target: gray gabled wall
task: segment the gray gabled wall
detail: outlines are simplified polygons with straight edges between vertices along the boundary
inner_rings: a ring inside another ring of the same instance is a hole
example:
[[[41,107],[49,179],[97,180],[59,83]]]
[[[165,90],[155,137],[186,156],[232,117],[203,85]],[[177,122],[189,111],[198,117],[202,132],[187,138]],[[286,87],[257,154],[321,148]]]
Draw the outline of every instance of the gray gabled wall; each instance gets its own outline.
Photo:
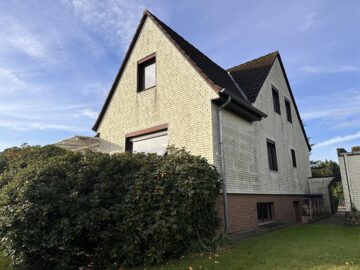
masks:
[[[244,120],[238,116],[227,111],[224,112],[224,136],[225,168],[227,183],[227,189],[229,193],[285,194],[304,194],[309,192],[308,183],[308,179],[311,175],[309,161],[309,152],[306,140],[301,129],[300,121],[297,117],[291,97],[279,61],[276,60],[259,94],[254,106],[269,116],[258,122],[251,123]],[[275,141],[278,161],[278,172],[269,171],[266,138]],[[214,155],[217,166],[220,166],[220,155],[218,131],[218,124],[215,105],[213,105],[213,132],[215,147],[215,151]],[[276,114],[273,109],[272,92],[272,84],[279,91],[281,111],[281,115]],[[291,101],[292,117],[292,123],[287,122],[284,97],[286,97]],[[291,149],[296,150],[297,168],[293,168],[291,156]]]

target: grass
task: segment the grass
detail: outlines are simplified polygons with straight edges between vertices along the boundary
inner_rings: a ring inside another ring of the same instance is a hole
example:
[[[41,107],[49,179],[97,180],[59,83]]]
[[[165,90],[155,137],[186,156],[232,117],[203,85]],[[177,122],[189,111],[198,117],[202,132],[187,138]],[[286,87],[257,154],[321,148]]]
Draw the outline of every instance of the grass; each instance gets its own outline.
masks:
[[[0,270],[11,270],[11,268],[9,266],[9,261],[1,255],[1,252],[0,254]]]
[[[231,248],[223,251],[218,254],[186,257],[162,266],[147,267],[146,270],[175,270],[220,269],[224,270],[228,269],[235,270],[247,269],[258,270],[262,269],[273,270],[297,270],[301,269],[312,270],[346,270],[360,269],[360,227],[350,227],[322,224],[314,224],[312,225],[301,225],[269,233],[243,241],[235,245]]]
[[[312,225],[300,225],[261,235],[241,242],[216,254],[197,256],[188,256],[161,266],[156,266],[136,269],[159,270],[207,270],[219,269],[224,270],[249,270],[247,269],[256,270],[304,270],[351,270],[360,269],[360,227],[350,227],[322,224],[314,224]],[[10,270],[7,260],[0,256],[0,270]]]

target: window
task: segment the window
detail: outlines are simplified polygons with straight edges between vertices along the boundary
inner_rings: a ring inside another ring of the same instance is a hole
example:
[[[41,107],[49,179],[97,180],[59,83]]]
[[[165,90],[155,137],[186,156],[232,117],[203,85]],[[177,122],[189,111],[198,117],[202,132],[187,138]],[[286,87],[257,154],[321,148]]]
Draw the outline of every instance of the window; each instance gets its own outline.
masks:
[[[149,134],[142,135],[134,137],[127,138],[126,145],[126,150],[133,153],[137,153],[141,152],[148,153],[155,153],[161,155],[162,155],[166,154],[168,143],[168,135],[167,130],[163,130],[163,131],[154,132]]]
[[[272,140],[267,140],[267,149],[268,153],[269,169],[273,171],[278,171],[277,157],[276,152],[275,142],[271,141]]]
[[[280,115],[281,114],[280,105],[279,98],[279,94],[278,90],[277,90],[274,88],[272,88],[273,102],[274,111]]]
[[[292,122],[291,106],[290,101],[287,99],[285,99],[285,105],[287,117],[287,119],[291,124]]]
[[[138,87],[137,92],[142,91],[155,86],[156,84],[156,61],[155,54],[153,54],[149,56],[138,62]]]
[[[277,171],[278,171],[277,159],[276,150],[275,142],[271,141],[272,140],[267,140],[267,144],[268,156],[269,166],[270,170]]]
[[[271,202],[268,202],[264,203],[257,203],[257,208],[258,222],[260,223],[268,221],[271,221],[273,218],[273,203]]]
[[[295,169],[297,166],[296,157],[295,150],[293,149],[291,149],[291,153],[293,166]]]

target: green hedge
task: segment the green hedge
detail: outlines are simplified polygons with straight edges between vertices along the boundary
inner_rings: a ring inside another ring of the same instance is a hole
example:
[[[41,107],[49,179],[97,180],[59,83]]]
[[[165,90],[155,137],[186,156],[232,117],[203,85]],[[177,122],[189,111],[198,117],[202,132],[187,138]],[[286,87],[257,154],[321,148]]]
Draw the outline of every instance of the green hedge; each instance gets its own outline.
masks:
[[[218,225],[218,220],[215,207],[220,185],[217,170],[201,157],[193,156],[182,150],[170,149],[169,154],[163,157],[152,154],[130,154],[126,153],[112,155],[90,152],[83,154],[70,152],[54,147],[27,147],[9,150],[0,154],[0,183],[2,187],[0,193],[0,233],[3,248],[14,264],[23,269],[94,269],[118,269],[120,265],[134,265],[160,263],[167,259],[180,256],[214,236]]]

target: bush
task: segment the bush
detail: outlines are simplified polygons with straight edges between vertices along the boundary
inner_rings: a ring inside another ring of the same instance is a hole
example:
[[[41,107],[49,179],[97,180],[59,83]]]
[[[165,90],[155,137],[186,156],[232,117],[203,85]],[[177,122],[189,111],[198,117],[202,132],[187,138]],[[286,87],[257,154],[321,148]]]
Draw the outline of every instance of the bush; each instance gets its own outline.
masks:
[[[5,251],[15,265],[25,269],[96,269],[118,268],[122,265],[133,265],[159,263],[166,259],[181,256],[198,243],[204,243],[215,234],[218,222],[215,206],[220,185],[218,172],[201,157],[193,156],[183,150],[171,149],[168,155],[163,157],[152,154],[133,154],[125,153],[112,155],[88,152],[84,154],[69,152],[53,147],[27,147],[15,150],[16,154],[7,159],[1,153],[0,160],[6,160],[0,179],[2,186],[0,193],[0,234]]]

